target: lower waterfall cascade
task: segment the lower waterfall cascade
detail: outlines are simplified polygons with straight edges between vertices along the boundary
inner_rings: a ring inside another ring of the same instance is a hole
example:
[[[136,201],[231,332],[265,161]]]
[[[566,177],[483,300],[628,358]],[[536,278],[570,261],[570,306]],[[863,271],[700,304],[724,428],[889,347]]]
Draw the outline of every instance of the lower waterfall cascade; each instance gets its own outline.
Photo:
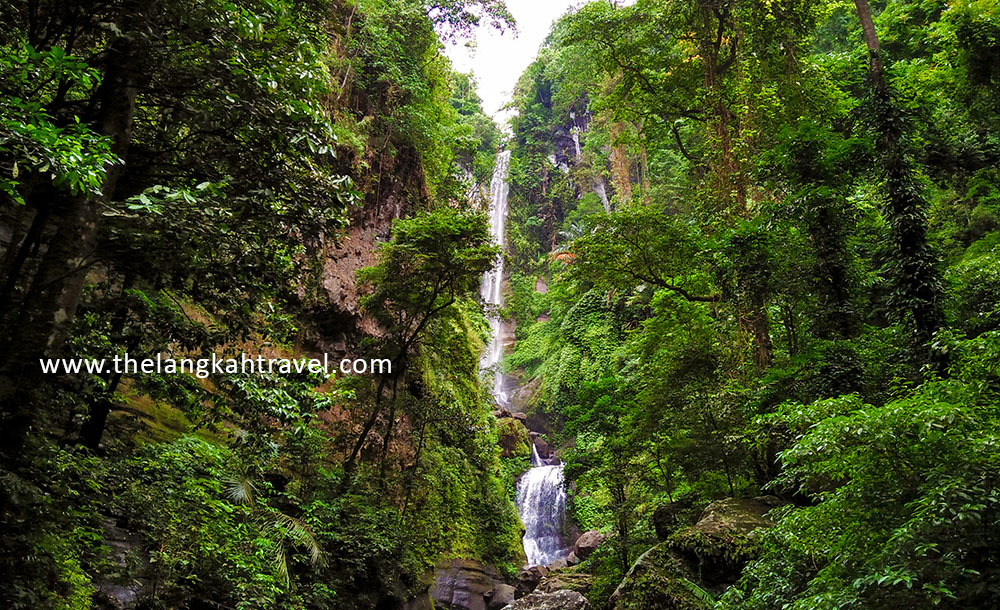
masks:
[[[565,528],[565,510],[567,497],[564,484],[563,464],[547,465],[539,455],[536,448],[532,446],[532,467],[522,477],[518,485],[516,503],[519,514],[525,527],[523,543],[528,565],[545,565],[566,557],[568,552],[563,543],[563,532]]]

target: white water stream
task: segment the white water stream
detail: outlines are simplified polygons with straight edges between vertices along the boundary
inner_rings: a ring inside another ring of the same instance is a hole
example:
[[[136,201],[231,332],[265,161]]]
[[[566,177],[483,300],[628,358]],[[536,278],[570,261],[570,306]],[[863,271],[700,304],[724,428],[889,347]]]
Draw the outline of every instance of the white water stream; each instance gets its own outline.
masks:
[[[564,548],[565,511],[566,497],[562,464],[546,465],[532,445],[532,467],[522,477],[518,485],[516,503],[522,521],[525,527],[523,543],[528,565],[546,565],[568,556],[568,549]]]
[[[489,211],[491,236],[501,247],[505,247],[506,221],[508,209],[508,171],[511,151],[501,151],[497,156],[495,169],[491,182],[491,202]],[[484,371],[493,373],[494,377],[492,393],[499,406],[504,407],[508,406],[509,398],[503,387],[503,376],[499,368],[503,352],[503,340],[501,334],[501,321],[495,312],[490,312],[489,321],[491,332],[491,339],[482,357],[481,367]],[[480,292],[485,303],[498,308],[504,304],[502,290],[504,270],[504,258],[501,254],[493,267],[484,274]]]
[[[562,464],[546,464],[532,443],[531,468],[522,477],[518,484],[516,505],[526,531],[522,541],[529,565],[545,565],[567,556],[568,549],[563,548],[563,532],[565,528],[565,510],[566,498]],[[491,181],[490,228],[493,239],[501,246],[505,246],[505,232],[508,207],[508,177],[510,151],[501,151],[497,157],[495,171]],[[500,407],[509,407],[509,394],[504,388],[503,376],[499,368],[503,353],[502,325],[498,316],[492,311],[490,316],[491,340],[482,357],[481,366],[484,372],[492,372],[494,377],[492,394]],[[501,255],[492,269],[484,274],[480,293],[484,302],[497,308],[503,305],[503,290],[504,260]]]

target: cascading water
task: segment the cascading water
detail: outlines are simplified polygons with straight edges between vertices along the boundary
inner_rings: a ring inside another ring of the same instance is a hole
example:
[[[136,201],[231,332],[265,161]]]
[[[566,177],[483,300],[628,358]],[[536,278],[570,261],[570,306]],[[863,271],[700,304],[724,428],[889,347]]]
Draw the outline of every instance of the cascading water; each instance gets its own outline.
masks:
[[[492,237],[501,247],[505,247],[505,228],[508,209],[507,203],[509,186],[508,181],[508,171],[511,151],[501,151],[497,156],[495,170],[491,182],[490,229]],[[502,357],[503,345],[501,319],[492,311],[489,317],[491,339],[482,358],[481,365],[483,371],[494,371],[493,390],[492,394],[499,405],[507,407],[508,397],[503,387],[503,376],[498,369]],[[498,308],[503,305],[502,287],[504,270],[504,257],[500,256],[493,267],[484,274],[481,289],[481,295],[485,303]]]
[[[562,547],[566,498],[562,464],[547,465],[532,444],[532,467],[522,477],[518,485],[516,505],[526,531],[522,542],[529,565],[544,565],[567,556],[567,550]],[[508,209],[508,177],[510,151],[502,151],[497,156],[496,167],[491,183],[490,225],[492,238],[501,246],[505,246],[505,228]],[[482,370],[494,372],[493,395],[499,406],[509,406],[509,397],[504,388],[503,376],[498,369],[503,353],[502,325],[498,316],[493,313],[489,316],[491,339],[482,358]],[[484,274],[480,295],[487,304],[497,307],[503,306],[502,286],[504,271],[504,261],[501,256],[492,269]]]
[[[528,565],[545,565],[566,557],[568,553],[563,544],[563,534],[565,527],[565,511],[566,497],[562,464],[546,465],[532,445],[532,467],[522,477],[518,485],[516,503],[522,521],[525,527],[523,546],[526,554]]]

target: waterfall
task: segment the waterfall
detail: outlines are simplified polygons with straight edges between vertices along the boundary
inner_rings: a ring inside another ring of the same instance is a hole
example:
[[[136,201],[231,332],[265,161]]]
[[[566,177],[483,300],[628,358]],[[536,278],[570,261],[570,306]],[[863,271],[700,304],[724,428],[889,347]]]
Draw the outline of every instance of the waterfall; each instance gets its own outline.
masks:
[[[491,182],[491,202],[489,211],[491,236],[501,247],[505,247],[505,228],[508,209],[507,203],[509,186],[507,178],[511,151],[501,151],[497,156],[495,169]],[[503,342],[501,321],[494,311],[489,316],[491,339],[481,360],[481,368],[485,371],[494,371],[494,376],[492,393],[499,406],[508,406],[508,396],[503,387],[503,376],[499,368],[503,350]],[[503,306],[502,288],[504,271],[504,259],[501,254],[493,267],[484,274],[480,292],[485,303],[497,307]]]
[[[517,488],[516,505],[526,531],[522,542],[529,565],[544,565],[567,556],[567,549],[563,548],[566,497],[562,464],[548,465],[539,455],[536,446],[532,444],[531,468],[522,477]],[[489,212],[491,236],[500,246],[505,246],[505,228],[508,209],[508,177],[510,151],[503,151],[498,154],[490,188],[491,200]],[[492,393],[498,405],[505,407],[509,406],[509,397],[504,388],[503,377],[499,369],[503,351],[502,321],[491,311],[489,317],[491,339],[480,362],[483,372],[494,372]],[[493,267],[484,274],[480,294],[486,304],[498,307],[503,305],[502,287],[504,271],[504,258],[500,256]]]
[[[525,528],[523,543],[528,565],[545,565],[566,557],[568,549],[564,548],[565,511],[566,497],[562,464],[545,465],[533,444],[532,449],[532,467],[522,477],[518,485],[516,500],[518,511]]]

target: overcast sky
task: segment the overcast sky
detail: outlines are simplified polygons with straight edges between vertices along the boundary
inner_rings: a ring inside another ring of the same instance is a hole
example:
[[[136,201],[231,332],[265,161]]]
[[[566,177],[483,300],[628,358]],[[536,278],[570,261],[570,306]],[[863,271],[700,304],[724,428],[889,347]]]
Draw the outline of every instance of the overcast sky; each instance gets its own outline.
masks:
[[[500,108],[510,100],[513,89],[520,75],[535,57],[553,22],[570,8],[580,4],[581,0],[507,0],[506,4],[517,22],[517,35],[510,32],[502,34],[490,27],[480,27],[472,41],[461,41],[456,44],[446,44],[446,52],[458,71],[474,74],[478,83],[478,89],[485,111],[503,125],[508,113],[501,113]]]

